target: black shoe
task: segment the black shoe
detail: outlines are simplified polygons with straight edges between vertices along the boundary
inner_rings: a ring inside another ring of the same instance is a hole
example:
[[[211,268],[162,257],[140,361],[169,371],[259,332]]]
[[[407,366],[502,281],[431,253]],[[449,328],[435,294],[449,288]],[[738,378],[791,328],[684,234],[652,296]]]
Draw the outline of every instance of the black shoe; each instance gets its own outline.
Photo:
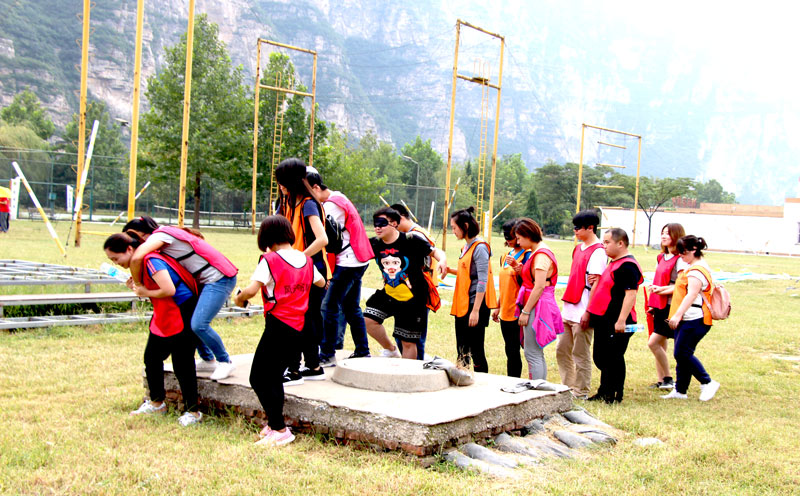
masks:
[[[324,356],[320,355],[319,358],[319,363],[320,367],[335,367],[337,363],[335,355],[333,356]]]
[[[594,395],[587,398],[587,401],[604,401],[608,403],[609,401],[608,402],[609,397],[604,394],[598,393]]]
[[[649,389],[662,389],[664,382],[660,381],[658,381],[648,386]]]
[[[359,353],[353,352],[348,358],[348,359],[357,358],[371,357],[370,353],[369,352],[363,353]]]
[[[306,368],[301,370],[300,374],[303,379],[310,381],[321,381],[326,379],[325,373],[322,367],[316,369],[312,369]]]
[[[283,387],[301,385],[304,383],[304,378],[299,372],[295,371],[289,371],[284,374],[283,379]]]
[[[675,385],[673,379],[670,377],[665,377],[663,382],[659,384],[659,389],[669,390],[674,389]]]

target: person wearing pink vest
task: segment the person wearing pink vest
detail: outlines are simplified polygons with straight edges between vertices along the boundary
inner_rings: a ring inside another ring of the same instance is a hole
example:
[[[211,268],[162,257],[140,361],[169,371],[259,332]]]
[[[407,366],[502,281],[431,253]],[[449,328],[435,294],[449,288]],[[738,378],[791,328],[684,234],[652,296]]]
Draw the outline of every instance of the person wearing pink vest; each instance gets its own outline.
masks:
[[[586,310],[588,306],[590,291],[606,267],[607,259],[603,246],[596,234],[600,219],[595,210],[584,210],[576,214],[572,219],[575,235],[579,243],[574,247],[569,278],[563,297],[563,309],[561,313],[565,332],[560,335],[556,350],[556,356],[562,383],[570,387],[574,396],[585,400],[590,392],[592,365],[591,349],[594,330],[589,324],[589,314]]]
[[[661,230],[661,242],[662,252],[657,255],[657,266],[652,284],[648,287],[649,293],[647,304],[648,312],[652,317],[652,326],[651,333],[648,339],[648,346],[655,357],[657,376],[657,382],[648,387],[652,389],[662,389],[669,390],[674,388],[674,381],[671,375],[667,349],[668,339],[674,339],[674,332],[668,325],[669,313],[675,282],[680,271],[688,267],[681,259],[676,250],[677,241],[686,234],[681,224],[675,223],[668,223]]]
[[[270,447],[285,445],[294,440],[294,436],[285,424],[283,415],[284,393],[284,371],[299,358],[302,346],[301,336],[309,306],[311,284],[322,288],[325,284],[325,279],[315,267],[310,257],[292,247],[295,238],[291,224],[284,216],[274,215],[263,219],[258,234],[258,246],[262,253],[250,284],[234,297],[234,303],[240,306],[260,292],[264,303],[265,323],[264,331],[253,356],[249,381],[267,416],[267,426],[261,431],[258,445]]]
[[[360,304],[361,296],[361,281],[370,261],[375,257],[361,218],[352,202],[342,193],[328,189],[318,172],[310,167],[306,177],[315,197],[322,204],[326,215],[333,221],[344,227],[342,235],[342,250],[335,255],[335,268],[321,307],[323,322],[323,329],[319,356],[322,367],[336,366],[335,351],[338,344],[344,340],[345,323],[349,324],[355,349],[350,358],[365,357],[370,356],[366,327]]]
[[[628,237],[626,232],[619,228],[610,228],[603,236],[603,243],[606,253],[611,260],[591,291],[588,309],[591,325],[595,328],[593,355],[595,365],[600,371],[600,383],[597,393],[587,400],[592,401],[602,400],[609,404],[622,401],[626,371],[624,356],[632,333],[625,332],[626,325],[636,323],[635,303],[639,285],[643,282],[642,271],[637,261],[628,251]]]
[[[219,380],[227,378],[235,368],[219,335],[209,324],[219,311],[235,287],[238,270],[228,259],[204,240],[199,232],[171,226],[159,226],[152,218],[144,216],[130,221],[124,226],[123,230],[137,232],[145,241],[136,251],[131,261],[132,273],[135,285],[141,284],[139,277],[144,256],[148,253],[157,250],[175,259],[192,274],[200,289],[200,294],[191,322],[192,331],[199,337],[200,341],[197,349],[202,361],[197,364],[197,372],[211,372],[210,379]]]
[[[197,299],[197,286],[192,276],[173,259],[158,252],[150,252],[144,259],[142,278],[144,284],[135,286],[131,278],[127,284],[139,296],[149,298],[153,306],[153,313],[149,326],[150,331],[144,353],[145,373],[150,397],[130,414],[135,416],[166,413],[167,409],[164,382],[164,360],[171,355],[173,367],[182,394],[185,411],[178,421],[183,427],[201,422],[202,414],[198,410],[197,378],[194,359],[197,337],[191,332],[190,321]],[[143,241],[136,233],[118,233],[110,236],[104,243],[104,251],[111,261],[124,268],[130,268],[130,261],[136,249]]]

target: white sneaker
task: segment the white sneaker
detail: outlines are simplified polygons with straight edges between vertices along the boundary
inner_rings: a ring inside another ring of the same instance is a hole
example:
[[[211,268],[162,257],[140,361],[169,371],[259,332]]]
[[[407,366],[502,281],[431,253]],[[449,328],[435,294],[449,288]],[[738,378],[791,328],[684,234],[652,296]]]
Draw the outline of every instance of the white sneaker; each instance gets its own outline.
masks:
[[[178,421],[180,425],[185,427],[197,424],[202,421],[203,415],[201,412],[197,412],[197,416],[190,412],[186,412],[180,417],[179,417]]]
[[[394,350],[382,349],[380,355],[381,357],[394,358],[401,358],[402,354],[400,353],[399,349],[395,348]]]
[[[677,390],[673,389],[670,393],[666,395],[662,395],[661,398],[666,399],[686,399],[688,398],[687,394],[677,392]]]
[[[700,385],[701,391],[699,398],[700,401],[709,401],[715,396],[721,384],[716,381],[712,380],[709,383]]]
[[[137,416],[135,415],[159,414],[164,414],[167,410],[166,403],[162,403],[160,407],[155,407],[150,400],[145,400],[140,407],[136,410],[130,412],[130,415]]]
[[[205,361],[207,360],[200,360],[196,362],[196,372],[205,373],[213,373],[216,369],[219,363],[215,360]]]
[[[220,380],[228,378],[235,369],[235,365],[231,362],[218,362],[217,366],[213,373],[210,375],[209,379],[214,380]]]

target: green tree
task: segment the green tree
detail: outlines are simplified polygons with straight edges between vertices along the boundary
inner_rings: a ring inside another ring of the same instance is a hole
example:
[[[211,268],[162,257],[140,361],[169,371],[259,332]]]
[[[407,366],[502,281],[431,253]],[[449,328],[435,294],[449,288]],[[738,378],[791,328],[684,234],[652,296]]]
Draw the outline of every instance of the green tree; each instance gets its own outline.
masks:
[[[15,96],[11,104],[0,111],[0,116],[7,124],[14,125],[23,125],[28,127],[34,131],[41,139],[47,140],[53,135],[55,128],[54,124],[46,112],[42,107],[38,97],[31,91],[26,89]]]
[[[710,179],[706,183],[696,182],[692,185],[698,202],[713,203],[736,203],[735,197],[735,193],[726,192],[720,183],[714,179]]]
[[[357,146],[353,147],[349,146],[351,139],[347,133],[338,130],[335,126],[331,126],[326,145],[320,149],[321,160],[317,164],[325,184],[331,189],[340,191],[344,194],[355,204],[372,204],[377,203],[379,195],[384,193],[387,180],[379,174],[378,169],[372,164],[371,159],[378,148]],[[367,144],[371,142],[371,138],[366,138]],[[360,141],[364,142],[365,138]]]
[[[672,198],[686,194],[690,189],[692,184],[692,180],[685,178],[662,178],[640,177],[639,184],[638,208],[642,210],[648,219],[648,234],[647,245],[649,246],[651,242],[651,237],[650,233],[653,215],[667,205],[671,205]],[[635,192],[635,177],[629,176],[624,176],[625,190],[629,195],[634,196]]]
[[[252,132],[252,105],[248,105],[247,92],[243,84],[242,67],[233,67],[225,46],[219,38],[217,25],[208,21],[207,15],[197,15],[194,31],[189,146],[187,178],[192,184],[186,186],[194,195],[194,213],[193,226],[198,228],[202,184],[207,179],[233,187],[246,183],[251,174]],[[180,168],[186,41],[185,32],[177,44],[165,50],[165,65],[162,71],[148,79],[146,96],[151,106],[141,121],[141,149],[140,163],[153,174],[154,180],[173,181],[179,176]]]
[[[4,178],[16,177],[16,173],[11,165],[11,161],[17,161],[21,167],[28,180],[32,182],[46,182],[49,178],[49,167],[41,167],[42,163],[50,161],[49,153],[40,153],[32,150],[44,150],[48,148],[47,143],[34,132],[30,127],[23,125],[10,125],[0,120],[0,171],[0,177]]]

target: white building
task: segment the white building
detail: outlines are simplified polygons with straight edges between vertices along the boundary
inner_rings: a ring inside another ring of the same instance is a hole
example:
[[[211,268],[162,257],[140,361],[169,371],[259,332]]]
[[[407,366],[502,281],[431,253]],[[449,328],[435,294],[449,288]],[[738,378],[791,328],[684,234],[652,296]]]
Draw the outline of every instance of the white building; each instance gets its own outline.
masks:
[[[686,233],[704,237],[710,250],[789,255],[800,256],[800,198],[786,198],[784,206],[768,206],[702,203],[698,208],[678,208],[654,213],[650,226],[650,245],[660,244],[660,231],[666,223],[679,223],[684,226]],[[633,232],[633,209],[610,207],[600,207],[602,211],[601,223],[603,227],[619,227],[625,229],[630,237]],[[645,245],[648,239],[648,219],[643,211],[637,210],[635,241],[636,245]]]

